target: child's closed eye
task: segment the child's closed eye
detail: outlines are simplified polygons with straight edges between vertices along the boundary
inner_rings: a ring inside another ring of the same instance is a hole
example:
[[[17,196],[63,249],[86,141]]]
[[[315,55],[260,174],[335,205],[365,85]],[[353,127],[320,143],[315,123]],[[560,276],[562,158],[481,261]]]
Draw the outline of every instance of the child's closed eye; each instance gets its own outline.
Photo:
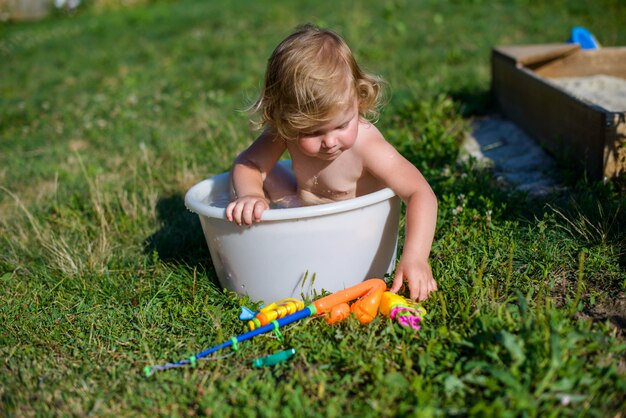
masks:
[[[322,132],[318,131],[315,131],[311,132],[306,132],[302,134],[302,138],[313,138],[322,135]]]

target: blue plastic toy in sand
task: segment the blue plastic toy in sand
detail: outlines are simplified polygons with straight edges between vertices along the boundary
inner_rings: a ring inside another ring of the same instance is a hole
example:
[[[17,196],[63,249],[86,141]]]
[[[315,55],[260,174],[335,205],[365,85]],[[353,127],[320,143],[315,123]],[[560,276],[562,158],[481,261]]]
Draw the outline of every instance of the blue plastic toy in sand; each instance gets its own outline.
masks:
[[[571,31],[570,38],[568,39],[568,43],[578,43],[582,49],[598,49],[601,47],[593,34],[583,27],[573,27]]]

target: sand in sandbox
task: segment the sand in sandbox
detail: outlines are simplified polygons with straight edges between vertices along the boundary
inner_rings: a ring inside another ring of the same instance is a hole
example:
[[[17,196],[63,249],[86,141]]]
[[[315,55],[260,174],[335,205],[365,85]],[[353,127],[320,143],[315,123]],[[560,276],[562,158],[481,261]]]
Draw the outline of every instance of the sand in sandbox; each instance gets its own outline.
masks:
[[[626,111],[626,79],[607,75],[600,74],[598,75],[583,77],[574,77],[552,78],[548,80],[575,97],[602,107],[608,111],[615,112],[621,112]]]

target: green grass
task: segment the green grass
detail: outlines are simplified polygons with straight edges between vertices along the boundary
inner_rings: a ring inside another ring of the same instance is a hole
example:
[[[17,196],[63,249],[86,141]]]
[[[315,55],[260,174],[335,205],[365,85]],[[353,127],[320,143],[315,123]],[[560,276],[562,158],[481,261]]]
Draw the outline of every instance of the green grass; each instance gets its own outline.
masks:
[[[196,0],[100,11],[87,7],[72,16],[58,14],[46,21],[0,25],[0,378],[0,413],[4,416],[60,415],[131,416],[141,415],[334,416],[621,416],[626,409],[625,303],[626,277],[626,209],[617,187],[572,179],[568,193],[536,201],[500,187],[487,171],[455,163],[458,144],[470,128],[471,116],[492,111],[489,96],[489,52],[493,45],[558,42],[567,38],[571,26],[586,25],[605,46],[626,45],[626,8],[619,1],[497,2],[472,1],[292,2],[283,5],[241,1],[207,2]],[[363,66],[389,80],[392,94],[378,124],[389,140],[425,173],[439,197],[440,213],[431,262],[440,290],[425,305],[430,315],[420,332],[404,329],[380,317],[366,327],[352,319],[331,328],[319,319],[305,320],[283,330],[284,343],[266,335],[241,344],[241,350],[226,357],[145,377],[143,366],[184,358],[242,332],[238,307],[254,303],[219,289],[197,218],[183,207],[184,192],[197,181],[228,169],[233,158],[252,140],[244,110],[258,91],[267,57],[277,42],[305,20],[333,27],[346,37]],[[252,369],[250,360],[290,346],[299,350],[294,358],[273,368]]]

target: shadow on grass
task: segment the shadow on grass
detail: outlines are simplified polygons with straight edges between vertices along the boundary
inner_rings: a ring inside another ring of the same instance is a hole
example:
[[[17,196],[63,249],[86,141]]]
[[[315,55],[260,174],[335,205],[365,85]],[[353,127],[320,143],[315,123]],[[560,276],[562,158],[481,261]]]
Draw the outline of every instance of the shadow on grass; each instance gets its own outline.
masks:
[[[460,105],[460,110],[463,117],[469,117],[484,116],[495,111],[495,101],[493,96],[489,90],[485,91],[484,89],[463,88],[450,92],[449,95],[452,100]]]
[[[144,251],[148,254],[157,253],[161,261],[187,266],[191,269],[195,267],[207,271],[216,284],[217,280],[199,220],[197,215],[189,211],[184,205],[184,197],[179,194],[161,198],[156,205],[157,216],[162,225],[160,229],[144,241]]]

